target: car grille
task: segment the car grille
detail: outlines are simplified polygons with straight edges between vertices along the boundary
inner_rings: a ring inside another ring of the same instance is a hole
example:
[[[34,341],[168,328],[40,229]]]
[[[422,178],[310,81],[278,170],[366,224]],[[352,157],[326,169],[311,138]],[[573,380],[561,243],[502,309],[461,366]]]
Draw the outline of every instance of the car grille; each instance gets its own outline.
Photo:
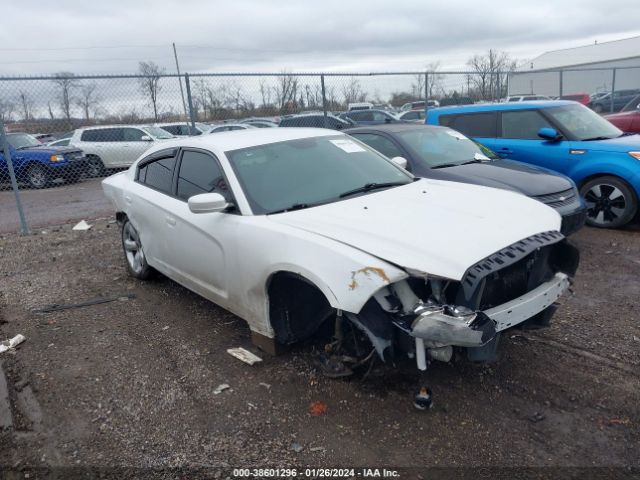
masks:
[[[576,193],[575,189],[571,188],[566,190],[554,193],[536,196],[531,197],[553,208],[559,208],[564,206],[569,205],[576,201]]]

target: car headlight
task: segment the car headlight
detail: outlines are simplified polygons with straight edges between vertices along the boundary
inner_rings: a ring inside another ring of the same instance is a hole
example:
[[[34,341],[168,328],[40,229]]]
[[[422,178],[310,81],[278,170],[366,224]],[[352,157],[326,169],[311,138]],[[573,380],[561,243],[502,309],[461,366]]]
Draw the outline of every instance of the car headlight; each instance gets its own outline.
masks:
[[[640,151],[629,151],[628,154],[638,160],[640,160]]]
[[[53,162],[61,162],[65,160],[64,156],[60,154],[56,154],[58,155],[51,155],[50,157],[50,161]]]

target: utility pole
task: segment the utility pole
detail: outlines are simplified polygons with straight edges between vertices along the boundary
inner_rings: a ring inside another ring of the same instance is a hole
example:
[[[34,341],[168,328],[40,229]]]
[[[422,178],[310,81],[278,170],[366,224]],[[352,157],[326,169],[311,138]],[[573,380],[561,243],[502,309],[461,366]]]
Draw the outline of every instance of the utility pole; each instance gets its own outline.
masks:
[[[178,77],[181,95],[182,103],[187,125],[188,125],[189,114],[188,114],[184,95],[182,81],[182,77],[181,77],[175,42],[172,43],[176,66]]]

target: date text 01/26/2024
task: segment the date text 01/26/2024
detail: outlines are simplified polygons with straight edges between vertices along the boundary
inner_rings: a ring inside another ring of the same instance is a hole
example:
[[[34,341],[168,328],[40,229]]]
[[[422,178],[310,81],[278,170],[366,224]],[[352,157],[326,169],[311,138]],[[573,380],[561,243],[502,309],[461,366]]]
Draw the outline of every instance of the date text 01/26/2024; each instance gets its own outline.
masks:
[[[352,478],[356,477],[363,478],[400,478],[400,473],[396,470],[381,468],[361,468],[357,469],[349,468],[306,468],[302,469],[290,468],[269,468],[257,469],[239,468],[233,470],[233,476],[239,478],[245,477],[250,478],[296,478]]]

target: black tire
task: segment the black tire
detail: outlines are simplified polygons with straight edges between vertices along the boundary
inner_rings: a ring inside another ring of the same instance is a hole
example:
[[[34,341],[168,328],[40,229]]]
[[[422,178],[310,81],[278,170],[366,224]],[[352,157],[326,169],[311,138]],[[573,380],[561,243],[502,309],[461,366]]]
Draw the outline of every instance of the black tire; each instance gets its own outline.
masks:
[[[91,178],[100,177],[104,176],[105,172],[105,167],[102,161],[98,156],[94,155],[88,155],[87,158],[87,172],[86,170],[87,177]]]
[[[636,214],[638,206],[638,199],[632,188],[620,178],[612,176],[601,176],[587,181],[579,190],[587,205],[587,216],[586,223],[591,226],[602,228],[618,228],[630,222]]]
[[[142,246],[138,232],[128,219],[125,219],[122,225],[122,244],[128,271],[131,276],[141,280],[147,280],[153,273],[153,268],[148,265]]]
[[[50,182],[50,175],[48,170],[45,166],[38,164],[32,164],[27,168],[26,173],[26,177],[25,179],[31,188],[37,189],[41,189],[47,187]]]

